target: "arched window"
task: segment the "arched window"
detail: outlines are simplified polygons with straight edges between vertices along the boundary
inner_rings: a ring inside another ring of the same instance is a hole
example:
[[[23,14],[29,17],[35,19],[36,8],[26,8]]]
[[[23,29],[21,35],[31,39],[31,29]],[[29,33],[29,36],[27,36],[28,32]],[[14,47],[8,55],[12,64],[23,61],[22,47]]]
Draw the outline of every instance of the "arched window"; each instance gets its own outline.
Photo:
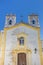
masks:
[[[9,20],[9,24],[11,25],[12,24],[12,20]]]
[[[20,37],[19,40],[20,45],[24,45],[24,37]]]
[[[35,20],[32,20],[32,23],[35,24]]]

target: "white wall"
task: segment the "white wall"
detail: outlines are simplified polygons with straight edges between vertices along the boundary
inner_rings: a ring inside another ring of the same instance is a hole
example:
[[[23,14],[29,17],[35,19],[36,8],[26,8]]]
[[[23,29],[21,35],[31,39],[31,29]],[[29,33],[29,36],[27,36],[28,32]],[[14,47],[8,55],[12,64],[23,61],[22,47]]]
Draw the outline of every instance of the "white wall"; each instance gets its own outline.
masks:
[[[16,34],[18,34],[18,33],[22,33],[22,32],[24,33],[27,34],[27,38],[26,39],[27,39],[27,42],[26,45],[28,49],[31,49],[32,50],[32,65],[35,65],[36,64],[36,65],[40,65],[39,52],[37,51],[37,53],[35,55],[34,50],[36,48],[38,49],[38,32],[36,30],[33,30],[24,26],[20,26],[20,27],[13,29],[7,31],[7,35],[6,35],[6,51],[5,51],[5,64],[4,65],[8,65],[8,63],[10,63],[10,60],[11,60],[11,56],[9,56],[9,55],[12,50],[15,49],[17,45],[17,37]],[[10,58],[9,57],[10,57]],[[11,65],[11,64],[10,65]]]

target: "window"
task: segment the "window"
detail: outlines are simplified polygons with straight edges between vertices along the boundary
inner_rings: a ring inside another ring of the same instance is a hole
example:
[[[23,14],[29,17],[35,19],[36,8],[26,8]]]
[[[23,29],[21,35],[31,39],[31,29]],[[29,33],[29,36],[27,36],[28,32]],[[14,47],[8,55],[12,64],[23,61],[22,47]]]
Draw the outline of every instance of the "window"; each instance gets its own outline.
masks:
[[[32,23],[35,24],[35,20],[33,20]]]
[[[12,20],[9,20],[9,24],[11,25],[12,24]]]
[[[24,38],[22,37],[21,36],[19,40],[20,44],[20,45],[24,45]]]

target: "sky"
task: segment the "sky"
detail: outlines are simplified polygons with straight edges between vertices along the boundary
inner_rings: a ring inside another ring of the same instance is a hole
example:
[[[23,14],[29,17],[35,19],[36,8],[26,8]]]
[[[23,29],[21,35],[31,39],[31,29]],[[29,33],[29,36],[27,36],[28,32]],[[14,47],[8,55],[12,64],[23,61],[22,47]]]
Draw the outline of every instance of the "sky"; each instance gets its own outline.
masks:
[[[43,0],[0,0],[0,30],[4,29],[5,22],[6,20],[6,15],[9,14],[15,14],[17,19],[17,20],[15,21],[20,22],[21,18],[21,16],[23,16],[23,20],[24,22],[28,22],[28,15],[32,14],[33,13],[39,15],[39,19],[40,27],[40,37],[42,41],[43,39]]]

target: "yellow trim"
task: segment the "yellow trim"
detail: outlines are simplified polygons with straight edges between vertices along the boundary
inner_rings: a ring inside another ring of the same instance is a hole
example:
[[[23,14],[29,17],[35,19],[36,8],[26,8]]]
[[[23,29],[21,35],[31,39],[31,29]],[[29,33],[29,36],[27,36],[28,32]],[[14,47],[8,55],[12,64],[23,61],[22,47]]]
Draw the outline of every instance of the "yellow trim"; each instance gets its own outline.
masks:
[[[2,40],[1,31],[0,34],[0,55],[1,53],[0,61],[0,65],[1,65],[2,61]]]
[[[13,49],[12,51],[13,55],[15,53],[31,53],[33,52],[29,49],[22,48],[20,49]]]
[[[42,46],[40,38],[40,29],[38,32],[38,46],[39,50],[40,60],[41,65],[43,65],[42,54]]]
[[[13,55],[16,57],[15,60],[17,58],[18,53],[25,53],[27,55],[28,54],[29,55],[30,53],[30,56],[32,52],[30,52],[32,51],[24,48],[21,49],[13,49],[11,53]],[[15,65],[17,62],[17,60],[16,60],[13,61],[16,62]]]
[[[29,53],[31,58],[31,53],[32,53],[30,49],[29,50],[24,48],[20,49],[13,49],[11,53],[11,55],[15,56],[12,58],[13,62],[12,60],[13,64],[17,65],[18,53],[25,53],[26,55],[26,60],[28,60],[27,55],[28,54],[29,56]],[[32,63],[28,64],[30,65]]]
[[[4,30],[4,40],[2,52],[3,52],[2,55],[3,53],[2,57],[3,55],[2,61],[2,65],[4,65],[5,58],[5,54],[6,42],[6,30]]]
[[[17,28],[21,26],[27,26],[25,27],[30,28],[34,30],[39,30],[41,28],[39,27],[35,27],[25,24],[22,23],[18,24],[8,28],[5,28],[3,29],[10,30],[14,28]]]

